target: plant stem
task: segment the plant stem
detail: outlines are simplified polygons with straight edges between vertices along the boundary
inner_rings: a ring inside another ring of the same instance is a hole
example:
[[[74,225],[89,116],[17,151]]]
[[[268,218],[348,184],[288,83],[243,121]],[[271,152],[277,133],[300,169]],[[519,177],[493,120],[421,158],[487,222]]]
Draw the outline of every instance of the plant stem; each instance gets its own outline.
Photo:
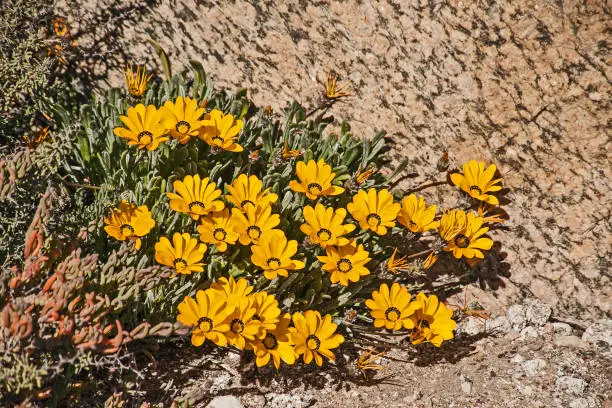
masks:
[[[406,194],[421,191],[428,188],[437,186],[447,184],[447,180],[443,180],[439,181],[436,181],[424,184],[413,189],[407,191]]]

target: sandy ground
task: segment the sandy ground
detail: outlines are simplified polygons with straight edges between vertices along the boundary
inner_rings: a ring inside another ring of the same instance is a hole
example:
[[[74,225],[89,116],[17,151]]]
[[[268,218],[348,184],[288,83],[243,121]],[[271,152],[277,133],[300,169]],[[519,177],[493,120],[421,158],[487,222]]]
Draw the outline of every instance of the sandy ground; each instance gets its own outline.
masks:
[[[270,105],[277,112],[294,98],[308,106],[316,106],[327,71],[333,69],[354,83],[355,97],[332,108],[335,117],[349,121],[356,136],[369,136],[377,129],[384,129],[394,138],[393,157],[410,159],[409,173],[416,174],[399,185],[407,189],[443,177],[435,168],[442,153],[447,151],[453,168],[472,158],[497,163],[509,193],[507,230],[498,233],[505,264],[510,265],[509,276],[499,278],[495,270],[489,271],[496,281],[470,286],[469,295],[501,317],[509,305],[535,297],[552,306],[554,315],[588,324],[611,313],[610,258],[611,157],[610,140],[610,55],[609,51],[610,7],[603,1],[380,1],[205,1],[177,0],[156,2],[75,2],[72,7],[73,31],[89,31],[79,38],[79,47],[90,56],[91,77],[120,85],[121,68],[128,60],[146,64],[161,75],[161,68],[146,40],[152,37],[166,49],[177,72],[191,59],[200,60],[219,88],[248,88],[250,97],[259,105]],[[447,399],[436,400],[428,406],[523,406],[539,399],[518,393],[515,384],[499,390],[522,398],[494,402],[501,397],[488,387],[501,387],[493,381],[474,388],[482,399],[452,399],[453,395],[463,395],[454,385],[464,366],[496,364],[486,352],[479,363],[473,356],[435,366],[436,377],[420,379],[446,391]],[[429,199],[450,207],[459,195],[447,186],[427,193]],[[549,338],[550,353],[542,352],[551,373],[559,374],[555,345]],[[385,402],[383,390],[367,388],[357,393],[378,395],[374,406],[396,406]],[[543,406],[551,406],[556,381],[532,390],[550,394]],[[404,380],[413,384],[412,365],[394,363],[395,370],[404,370]],[[402,386],[399,406],[413,406],[407,399],[414,390]],[[494,341],[502,351],[514,343],[503,336]],[[337,401],[353,401],[351,396],[335,401],[334,406],[370,406],[365,403],[343,405]],[[592,395],[594,406],[602,406],[605,397]],[[320,397],[314,406],[327,406]]]

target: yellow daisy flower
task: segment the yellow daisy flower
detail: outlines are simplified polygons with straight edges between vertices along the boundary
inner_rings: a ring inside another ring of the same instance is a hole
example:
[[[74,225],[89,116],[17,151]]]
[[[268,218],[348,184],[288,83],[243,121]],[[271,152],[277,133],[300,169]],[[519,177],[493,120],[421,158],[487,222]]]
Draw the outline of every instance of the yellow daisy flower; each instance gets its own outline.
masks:
[[[270,280],[274,279],[279,275],[284,277],[288,277],[288,270],[296,270],[305,268],[305,263],[301,261],[290,259],[297,253],[298,243],[294,240],[288,240],[282,230],[267,230],[262,233],[258,241],[251,247],[252,253],[251,260],[253,264],[263,269],[265,277]]]
[[[193,137],[198,137],[200,130],[205,123],[201,119],[206,110],[202,107],[198,107],[198,101],[187,97],[178,96],[175,102],[171,101],[166,101],[160,110],[162,119],[161,122],[173,138],[177,139],[182,144],[186,144]]]
[[[265,332],[274,330],[278,324],[281,311],[278,305],[278,302],[274,295],[269,294],[264,291],[260,292],[257,292],[250,295],[254,300],[254,305],[256,312],[253,318],[261,322],[261,338],[265,333]]]
[[[350,233],[355,229],[355,225],[351,224],[343,224],[345,218],[347,213],[343,207],[335,210],[331,207],[325,207],[318,202],[315,207],[308,206],[304,207],[303,212],[305,223],[300,226],[300,230],[309,237],[310,241],[314,244],[319,244],[322,248],[331,245],[336,245],[341,246],[349,243],[349,239],[342,236]]]
[[[146,68],[142,66],[138,66],[135,72],[131,63],[129,66],[125,68],[124,73],[126,85],[128,91],[133,97],[138,98],[142,96],[145,93],[147,86],[153,75],[151,74],[147,76],[147,72]]]
[[[111,237],[121,241],[134,241],[136,250],[141,248],[141,238],[148,234],[155,225],[155,221],[152,216],[147,206],[141,206],[137,207],[136,204],[122,200],[118,207],[114,209],[109,217],[104,219],[106,225],[104,229]]]
[[[189,214],[193,220],[197,220],[202,216],[214,212],[222,211],[226,205],[220,200],[216,200],[221,196],[221,190],[216,189],[216,183],[210,182],[209,178],[200,179],[200,176],[197,174],[193,176],[187,175],[182,181],[178,180],[174,181],[173,185],[176,193],[165,193],[170,200],[170,207],[175,211]]]
[[[239,234],[239,242],[243,245],[249,245],[253,243],[257,244],[263,232],[268,231],[279,225],[280,221],[280,218],[278,214],[272,214],[272,208],[268,206],[264,208],[252,208],[250,205],[245,213],[236,208],[232,208],[232,216],[235,222],[236,230]]]
[[[235,139],[243,127],[243,120],[235,120],[231,114],[226,115],[218,110],[214,109],[204,117],[204,127],[201,129],[199,137],[211,146],[233,152],[239,152],[243,151],[243,147],[235,143]]]
[[[203,242],[214,245],[219,252],[226,252],[228,245],[234,245],[240,235],[235,230],[233,219],[230,214],[230,210],[226,208],[219,212],[214,212],[200,218],[200,225],[197,226],[197,230],[200,235],[200,240]]]
[[[372,187],[367,193],[361,189],[353,198],[353,201],[347,205],[347,209],[351,214],[355,220],[359,222],[361,228],[365,230],[370,230],[379,235],[385,235],[387,232],[387,227],[393,227],[395,224],[395,220],[401,208],[400,203],[393,203],[393,196],[385,189],[378,192]]]
[[[321,159],[317,162],[311,160],[307,163],[303,161],[297,162],[296,169],[296,174],[299,180],[290,180],[289,185],[293,191],[306,194],[309,199],[314,200],[322,196],[331,196],[338,195],[344,192],[344,188],[332,184],[336,174],[332,172],[332,168]]]
[[[365,303],[370,310],[370,314],[374,320],[374,327],[379,328],[385,327],[390,330],[399,330],[403,328],[410,329],[414,328],[414,321],[409,318],[415,313],[417,305],[410,302],[411,297],[406,287],[396,282],[392,285],[390,290],[386,283],[382,284],[378,291],[373,291],[371,299],[367,299]]]
[[[159,241],[155,244],[155,260],[159,263],[171,267],[179,274],[185,274],[189,275],[193,272],[204,272],[204,263],[202,261],[207,248],[205,244],[199,243],[197,239],[192,237],[187,233],[182,234],[177,232],[173,234],[172,242],[166,237],[161,237]]]
[[[257,310],[254,306],[254,299],[251,297],[244,297],[239,300],[236,306],[233,313],[229,316],[230,326],[226,334],[229,344],[235,346],[240,349],[252,349],[252,343],[258,340],[261,335],[261,320],[254,318]]]
[[[134,145],[141,149],[145,148],[151,151],[157,149],[160,143],[170,140],[166,135],[166,131],[164,127],[161,123],[161,113],[156,109],[154,105],[148,105],[146,108],[143,104],[139,104],[134,107],[127,108],[127,116],[120,115],[120,118],[127,128],[121,127],[115,127],[113,131],[116,136],[127,139],[129,145]]]
[[[423,197],[418,197],[414,194],[410,194],[409,196],[403,198],[401,202],[401,208],[396,220],[413,233],[421,233],[438,227],[439,223],[440,222],[434,221],[436,213],[436,205],[427,206]]]
[[[365,250],[363,245],[358,245],[353,241],[348,244],[341,247],[331,246],[326,247],[326,256],[320,256],[316,257],[323,263],[322,269],[331,273],[331,283],[339,283],[344,286],[348,286],[348,282],[357,282],[361,276],[365,276],[370,274],[369,270],[364,266],[370,261],[369,252]]]
[[[303,363],[310,364],[313,358],[318,366],[322,366],[324,356],[332,361],[335,361],[335,354],[330,350],[339,347],[344,341],[344,337],[340,334],[335,333],[338,326],[332,322],[331,315],[327,314],[323,319],[318,311],[308,310],[303,313],[297,312],[293,314],[292,319],[295,327],[291,329],[291,339],[295,346],[295,350],[298,355],[303,355]]]
[[[467,214],[460,210],[452,210],[443,214],[440,221],[440,227],[439,231],[442,238],[447,241],[447,245],[443,248],[445,251],[452,252],[454,257],[458,259],[462,257],[469,258],[485,258],[481,250],[490,250],[494,242],[490,238],[482,237],[488,230],[488,227],[482,227],[484,219],[472,213]]]
[[[224,197],[242,211],[246,211],[248,206],[257,207],[266,207],[277,201],[278,197],[275,193],[269,193],[269,188],[262,191],[263,182],[255,175],[248,176],[245,174],[240,174],[233,182],[231,186],[229,184],[227,187],[229,194]]]
[[[287,364],[292,365],[296,362],[297,355],[291,341],[290,337],[291,333],[289,327],[291,320],[291,316],[287,313],[281,317],[281,319],[275,329],[268,331],[263,339],[253,345],[256,358],[256,363],[257,367],[262,367],[268,364],[271,358],[277,370],[280,366],[280,360],[284,361]]]
[[[232,277],[230,275],[229,279],[224,277],[219,278],[217,281],[211,284],[210,289],[212,291],[223,301],[227,302],[230,307],[239,303],[241,299],[247,297],[252,292],[254,288],[248,284],[246,279],[242,278],[237,281]]]
[[[228,343],[225,333],[229,331],[230,327],[228,318],[232,313],[234,309],[230,307],[223,301],[219,301],[211,291],[198,290],[196,294],[196,300],[188,295],[178,306],[179,314],[176,319],[184,325],[195,327],[192,333],[191,341],[194,346],[200,346],[208,339],[218,346],[223,347]]]
[[[502,179],[493,179],[496,171],[496,165],[492,164],[485,169],[485,161],[477,162],[476,160],[472,160],[467,163],[463,164],[463,174],[459,173],[454,173],[450,176],[453,183],[474,198],[492,205],[498,205],[499,201],[497,197],[486,193],[496,192],[502,189],[501,183]]]
[[[419,293],[413,302],[411,307],[416,309],[414,314],[411,316],[412,326],[412,330],[410,337],[412,344],[419,344],[423,342],[429,342],[438,348],[444,340],[449,340],[454,337],[453,332],[456,326],[456,322],[452,320],[453,310],[449,308],[443,303],[434,295],[427,297],[424,293]]]

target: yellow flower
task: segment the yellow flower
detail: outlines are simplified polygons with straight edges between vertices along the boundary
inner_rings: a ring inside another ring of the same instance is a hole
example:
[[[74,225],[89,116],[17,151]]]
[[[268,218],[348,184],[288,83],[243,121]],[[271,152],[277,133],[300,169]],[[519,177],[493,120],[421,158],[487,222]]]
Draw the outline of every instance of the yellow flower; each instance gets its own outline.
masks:
[[[154,105],[150,105],[146,107],[141,103],[133,107],[128,108],[126,116],[121,115],[120,118],[127,128],[119,127],[115,127],[113,132],[117,136],[128,140],[128,145],[134,145],[141,149],[145,148],[151,151],[157,149],[160,143],[170,140],[166,135],[166,131],[164,127],[161,123],[161,115]]]
[[[330,207],[325,207],[318,202],[315,207],[307,206],[303,208],[303,215],[306,222],[300,226],[300,230],[305,234],[309,236],[310,241],[314,244],[319,244],[322,248],[331,245],[336,245],[341,246],[349,243],[349,239],[342,236],[354,231],[355,227],[353,224],[343,224],[345,218],[347,213],[343,207],[336,210]]]
[[[193,272],[203,272],[204,263],[202,261],[207,248],[205,244],[198,243],[197,239],[192,237],[187,233],[182,234],[177,232],[173,234],[172,242],[166,237],[161,237],[159,241],[155,244],[155,260],[159,263],[174,268],[178,274],[190,274]]]
[[[490,250],[494,242],[490,238],[482,237],[488,230],[488,227],[481,228],[483,223],[483,217],[478,217],[472,213],[467,214],[460,210],[452,210],[443,214],[440,223],[440,227],[439,231],[442,238],[447,241],[447,245],[443,248],[445,251],[452,252],[454,257],[458,259],[462,257],[471,258],[485,258],[481,250]]]
[[[198,290],[196,294],[196,300],[189,296],[185,297],[184,301],[178,305],[179,314],[176,319],[185,326],[195,326],[192,334],[191,341],[194,346],[200,346],[208,339],[218,346],[222,347],[227,344],[227,339],[224,333],[230,330],[228,318],[235,308],[229,307],[225,301],[221,301],[209,290]]]
[[[344,341],[344,337],[340,334],[335,333],[337,325],[333,323],[330,315],[328,313],[323,319],[318,311],[308,310],[303,313],[295,312],[292,317],[295,327],[290,329],[292,333],[291,339],[295,346],[295,350],[298,355],[303,355],[303,363],[310,364],[313,358],[318,366],[322,366],[323,356],[335,362],[335,354],[330,350],[339,347]]]
[[[289,183],[290,188],[296,192],[305,193],[309,199],[314,200],[322,196],[331,196],[338,195],[344,192],[344,188],[332,184],[336,174],[332,172],[332,168],[321,159],[317,162],[311,160],[307,163],[303,161],[297,162],[296,169],[296,174],[299,180],[291,180]]]
[[[229,184],[227,187],[229,194],[225,196],[226,199],[244,212],[249,206],[254,207],[266,207],[277,201],[278,197],[275,193],[269,193],[269,188],[262,191],[263,182],[255,175],[248,176],[245,174],[240,174],[233,182],[231,186]]]
[[[245,213],[236,208],[232,208],[232,216],[235,222],[236,230],[239,234],[239,242],[243,245],[249,245],[253,243],[257,244],[263,232],[268,231],[279,225],[280,221],[280,218],[278,214],[272,214],[272,210],[270,206],[263,208],[252,208],[250,205]]]
[[[131,64],[124,71],[125,80],[128,91],[132,96],[137,98],[142,96],[145,92],[148,84],[153,75],[151,74],[147,76],[147,72],[145,67],[138,66],[135,73]]]
[[[254,300],[253,304],[256,310],[256,312],[253,318],[261,322],[260,328],[261,332],[259,337],[263,337],[265,332],[274,330],[279,322],[279,317],[281,313],[277,300],[274,296],[264,291],[260,292],[257,292],[250,295]]]
[[[386,266],[386,270],[391,273],[396,274],[405,270],[410,265],[408,261],[406,256],[401,257],[396,259],[397,249],[395,247],[393,254],[388,260]]]
[[[210,289],[212,291],[221,299],[227,302],[229,306],[237,305],[241,299],[247,297],[252,292],[254,288],[248,284],[246,279],[242,278],[236,281],[230,275],[229,279],[224,277],[219,278],[217,281],[211,284]]]
[[[219,110],[213,109],[210,113],[206,115],[203,122],[205,126],[201,129],[199,137],[211,146],[233,152],[239,152],[243,151],[243,147],[235,143],[235,139],[243,127],[243,120],[235,120],[231,114],[226,115]]]
[[[243,297],[237,303],[233,313],[229,316],[230,324],[229,331],[226,332],[229,344],[235,346],[240,349],[252,349],[252,343],[259,339],[261,323],[258,319],[254,318],[257,310],[254,306],[254,299],[251,297]]]
[[[451,319],[453,313],[452,309],[446,307],[444,303],[440,302],[436,296],[432,295],[428,297],[424,293],[419,293],[411,306],[416,309],[411,318],[412,324],[412,330],[410,336],[412,344],[419,344],[423,342],[429,342],[438,348],[444,340],[449,340],[453,338],[453,331],[456,326],[456,322]]]
[[[166,101],[160,111],[162,115],[162,123],[166,129],[170,132],[171,136],[176,139],[182,144],[186,144],[193,137],[198,137],[200,130],[205,123],[201,118],[205,111],[204,107],[198,107],[197,101],[188,97],[178,96],[175,102],[170,101]]]
[[[423,197],[418,197],[414,194],[410,194],[401,201],[401,208],[396,221],[398,221],[409,230],[414,233],[421,233],[438,227],[439,223],[440,222],[434,221],[436,211],[436,206],[434,205],[427,207]]]
[[[287,364],[292,365],[296,362],[297,355],[290,339],[290,331],[289,326],[291,322],[291,316],[287,313],[282,316],[275,329],[268,331],[263,339],[253,345],[256,358],[256,363],[257,367],[262,367],[268,364],[271,358],[277,370],[279,368],[281,359]]]
[[[364,266],[370,261],[369,252],[364,249],[363,245],[358,245],[353,241],[346,245],[338,247],[334,246],[330,246],[326,247],[326,256],[320,256],[316,257],[323,263],[322,269],[331,273],[331,283],[339,283],[344,286],[348,286],[348,282],[357,282],[361,276],[369,275],[369,270]]]
[[[392,285],[390,291],[387,284],[383,282],[378,291],[373,291],[371,299],[367,299],[365,303],[370,310],[370,314],[374,320],[374,327],[379,328],[384,327],[390,330],[399,330],[403,328],[412,329],[414,326],[414,321],[409,318],[415,313],[416,305],[410,302],[411,296],[408,292],[406,286],[398,284],[397,282]]]
[[[279,230],[268,230],[263,232],[257,243],[251,247],[252,253],[251,260],[253,264],[263,269],[265,277],[270,280],[274,279],[279,275],[284,277],[288,277],[288,270],[304,269],[305,263],[301,261],[291,259],[297,252],[298,246],[297,241],[293,240],[288,241],[283,231]]]
[[[187,175],[182,181],[178,180],[174,181],[173,185],[176,193],[165,193],[170,200],[170,207],[177,212],[188,213],[192,219],[197,220],[202,216],[213,212],[217,212],[223,210],[225,206],[223,202],[217,199],[221,194],[221,190],[216,189],[216,183],[210,182],[209,178],[200,179],[200,176],[197,174],[193,176]]]
[[[118,208],[113,210],[109,218],[104,219],[105,225],[105,231],[114,238],[121,241],[134,241],[136,250],[141,248],[141,238],[150,232],[150,230],[156,225],[147,206],[141,206],[137,207],[134,203],[128,203],[123,199]]]
[[[200,235],[200,240],[203,242],[214,245],[219,252],[226,252],[228,245],[234,245],[240,235],[235,230],[233,218],[231,217],[229,209],[226,208],[218,212],[213,212],[200,218],[201,224],[197,226],[197,230]]]
[[[385,235],[387,232],[387,227],[393,227],[398,213],[401,207],[399,203],[394,203],[392,195],[385,189],[378,192],[372,187],[367,193],[361,189],[353,198],[353,201],[347,205],[347,208],[355,220],[359,222],[361,228],[365,230],[370,230],[379,235]]]
[[[335,100],[352,96],[352,93],[348,92],[351,85],[350,81],[343,83],[339,84],[337,83],[338,75],[329,70],[327,82],[325,86],[325,97],[329,100]]]
[[[485,169],[485,162],[481,161],[472,160],[467,163],[463,164],[463,174],[459,173],[454,173],[450,176],[453,183],[474,198],[492,205],[499,205],[498,197],[486,193],[502,190],[502,186],[497,184],[502,182],[501,178],[493,180],[496,170],[495,164],[492,164]]]

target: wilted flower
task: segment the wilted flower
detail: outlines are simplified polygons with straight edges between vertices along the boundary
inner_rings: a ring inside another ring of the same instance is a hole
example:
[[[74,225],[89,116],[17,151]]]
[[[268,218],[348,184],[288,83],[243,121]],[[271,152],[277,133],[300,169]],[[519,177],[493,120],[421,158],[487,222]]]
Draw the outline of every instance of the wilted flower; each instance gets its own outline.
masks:
[[[423,293],[419,293],[411,304],[412,308],[416,309],[411,318],[412,322],[412,330],[410,337],[412,344],[419,344],[423,342],[429,342],[438,348],[444,340],[449,340],[454,337],[453,332],[456,326],[456,322],[451,319],[453,313],[452,309],[446,307],[444,303],[440,302],[435,295],[427,296]]]
[[[265,337],[253,345],[256,358],[256,363],[257,367],[262,367],[268,364],[271,358],[277,370],[280,366],[280,360],[284,361],[287,364],[292,365],[296,362],[297,355],[290,339],[290,331],[289,326],[291,322],[291,316],[287,313],[282,316],[275,329],[267,331]]]
[[[352,96],[352,94],[348,90],[351,85],[350,81],[344,83],[338,84],[338,75],[329,70],[328,75],[327,82],[325,86],[325,97],[329,100],[335,100]]]
[[[357,186],[360,186],[364,183],[373,175],[377,172],[377,170],[375,166],[373,166],[363,171],[362,172],[360,168],[354,177],[354,181]]]
[[[361,228],[365,230],[370,230],[379,235],[385,235],[387,232],[387,227],[393,227],[398,213],[401,207],[399,203],[394,203],[392,195],[385,189],[378,192],[372,187],[367,193],[361,189],[353,198],[353,201],[347,205],[347,208],[355,220],[359,222]]]
[[[289,149],[288,142],[286,139],[285,144],[283,149],[281,152],[281,156],[283,160],[290,160],[290,159],[299,157],[303,155],[303,151],[299,150],[293,150]]]
[[[253,243],[257,244],[263,232],[268,231],[279,225],[280,222],[280,218],[278,214],[272,214],[272,210],[270,206],[262,208],[253,208],[250,205],[245,213],[236,208],[232,208],[232,215],[236,228],[236,230],[239,234],[239,242],[243,245],[249,245]]]
[[[182,144],[186,144],[193,137],[198,137],[200,131],[204,123],[202,116],[205,112],[204,108],[198,106],[198,101],[187,97],[178,96],[175,102],[169,100],[165,102],[163,106],[160,110],[162,117],[161,121],[165,128],[169,131],[171,136],[176,139]]]
[[[194,346],[200,346],[208,339],[218,346],[224,346],[228,343],[225,334],[230,329],[228,316],[233,312],[234,308],[228,306],[226,302],[217,298],[213,292],[209,290],[198,290],[196,294],[196,301],[188,295],[178,306],[179,314],[176,319],[184,325],[195,327],[192,333],[191,341]]]
[[[204,125],[201,129],[199,137],[211,146],[233,152],[242,152],[244,148],[235,142],[236,137],[243,127],[243,121],[234,119],[233,115],[229,114],[226,115],[219,110],[213,109],[210,113],[205,116],[203,123]]]
[[[388,260],[385,266],[386,270],[391,273],[395,274],[404,271],[410,265],[408,261],[406,256],[401,257],[396,259],[397,249],[395,247],[393,254]]]
[[[440,221],[440,235],[448,243],[443,249],[448,252],[452,252],[454,257],[458,259],[462,257],[471,258],[475,257],[484,259],[484,255],[481,250],[490,250],[494,242],[490,238],[482,237],[488,230],[488,227],[481,228],[484,220],[472,213],[468,213],[458,210],[453,210],[444,213]]]
[[[279,275],[284,277],[288,277],[288,270],[294,270],[303,269],[306,264],[302,261],[290,259],[297,253],[297,241],[287,239],[283,231],[279,230],[267,230],[262,233],[258,241],[251,247],[252,253],[251,260],[253,264],[263,269],[265,277],[270,280],[274,279]]]
[[[440,222],[434,221],[436,211],[436,206],[434,205],[427,207],[423,197],[418,197],[414,194],[410,194],[409,196],[403,198],[401,202],[401,208],[396,220],[413,233],[421,233],[438,227],[439,223]]]
[[[348,282],[357,282],[361,276],[369,275],[369,270],[364,266],[370,261],[369,252],[364,249],[363,245],[358,245],[353,241],[346,245],[338,247],[334,246],[326,246],[326,256],[320,256],[316,257],[323,263],[322,269],[331,273],[331,283],[339,283],[344,286],[348,286]]]
[[[354,224],[343,224],[345,218],[347,213],[343,207],[335,210],[331,207],[325,207],[318,202],[315,207],[305,206],[303,210],[303,215],[306,222],[300,226],[300,230],[305,234],[309,236],[311,243],[318,244],[322,247],[330,245],[336,245],[340,246],[348,244],[349,239],[344,237],[355,229]]]
[[[161,237],[159,241],[155,244],[155,260],[159,263],[170,267],[180,274],[190,274],[193,272],[203,272],[204,263],[202,261],[207,248],[205,244],[199,243],[197,239],[192,237],[187,233],[182,234],[177,232],[173,234],[172,242],[166,237]]]
[[[252,292],[254,288],[248,284],[246,279],[242,278],[237,281],[231,276],[229,278],[221,277],[215,282],[210,285],[210,290],[214,291],[217,296],[224,301],[227,301],[228,305],[231,306],[238,304],[242,298],[247,297]]]
[[[321,159],[317,162],[311,160],[307,163],[303,161],[297,162],[296,167],[296,174],[299,181],[293,180],[289,181],[289,186],[293,191],[306,194],[309,199],[314,200],[322,196],[331,196],[338,195],[344,192],[344,188],[332,184],[336,174],[332,172],[332,168]]]
[[[197,230],[200,235],[200,240],[203,242],[214,245],[219,252],[226,252],[228,245],[234,245],[238,239],[239,235],[235,229],[233,218],[231,217],[229,209],[226,208],[221,211],[213,212],[200,218],[200,225],[197,226]]]
[[[485,169],[485,162],[481,161],[472,160],[463,165],[463,174],[459,173],[455,173],[451,174],[451,181],[472,197],[490,204],[495,205],[499,204],[499,199],[495,196],[486,193],[499,191],[503,188],[497,184],[502,182],[501,178],[493,180],[496,170],[496,165],[492,164]]]
[[[128,145],[134,145],[141,149],[145,148],[151,151],[157,149],[160,144],[170,139],[166,136],[166,130],[161,123],[161,113],[156,109],[154,105],[148,105],[146,108],[143,104],[139,104],[134,107],[128,108],[126,116],[121,115],[120,118],[127,128],[119,127],[114,127],[114,135],[128,140]]]
[[[298,355],[303,355],[304,363],[310,364],[313,358],[318,366],[322,366],[324,356],[332,361],[335,361],[335,354],[330,350],[339,347],[344,341],[344,337],[340,334],[335,333],[338,326],[332,322],[331,315],[327,314],[323,319],[318,311],[308,310],[303,313],[298,312],[294,313],[292,318],[295,327],[290,329],[292,333],[291,339],[295,345],[295,350]]]
[[[147,206],[141,206],[137,207],[136,204],[122,200],[117,209],[114,209],[109,217],[103,220],[107,225],[104,229],[109,235],[118,240],[123,241],[134,241],[136,250],[141,248],[141,238],[150,232],[155,225],[155,223]]]
[[[399,330],[403,328],[410,329],[414,328],[414,321],[409,318],[415,313],[416,305],[411,304],[410,299],[411,297],[407,290],[406,286],[398,284],[397,282],[392,285],[390,291],[387,284],[383,282],[378,291],[373,291],[371,299],[367,299],[365,303],[370,310],[370,314],[374,319],[374,327],[379,328],[384,327],[391,330]]]
[[[229,194],[224,197],[230,202],[243,211],[245,211],[249,206],[254,208],[259,207],[266,207],[277,201],[278,197],[276,194],[269,192],[269,188],[262,191],[263,183],[256,175],[247,176],[246,174],[242,174],[235,178],[232,185],[226,185]]]
[[[200,179],[200,176],[197,174],[193,176],[187,175],[182,181],[178,180],[174,181],[173,185],[176,193],[165,193],[170,200],[170,207],[176,211],[189,214],[193,220],[197,220],[202,216],[213,212],[217,212],[223,210],[225,205],[221,200],[217,200],[221,195],[221,190],[216,189],[216,183],[210,182],[209,178]]]
[[[45,127],[31,136],[22,136],[28,148],[33,150],[37,147],[42,143],[46,141],[49,135],[49,127]]]
[[[68,25],[65,19],[65,18],[57,16],[57,17],[52,18],[52,22],[53,28],[55,35],[59,36],[60,37],[64,37],[68,35]]]
[[[252,349],[251,343],[257,340],[261,334],[260,331],[261,321],[255,318],[256,309],[254,306],[254,299],[251,297],[242,297],[237,303],[233,313],[229,316],[230,326],[226,334],[229,344],[235,346],[240,349]]]
[[[147,76],[146,68],[142,66],[138,66],[135,73],[131,64],[125,68],[124,73],[126,85],[128,91],[132,96],[136,98],[141,97],[145,93],[148,83],[153,75],[151,74]]]

